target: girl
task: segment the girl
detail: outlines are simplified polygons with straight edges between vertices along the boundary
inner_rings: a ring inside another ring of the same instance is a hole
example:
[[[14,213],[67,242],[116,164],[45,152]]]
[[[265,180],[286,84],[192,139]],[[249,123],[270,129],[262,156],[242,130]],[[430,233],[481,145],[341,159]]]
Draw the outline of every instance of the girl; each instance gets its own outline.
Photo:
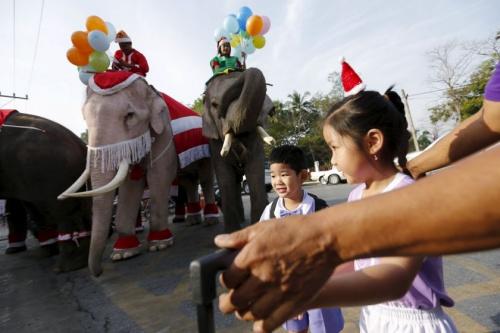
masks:
[[[360,332],[456,332],[453,322],[443,311],[441,306],[453,306],[453,301],[445,292],[443,283],[442,262],[440,257],[392,257],[355,260],[354,265],[355,270],[345,274],[333,275],[316,296],[311,304],[314,308],[335,305],[352,306],[363,304],[375,304],[361,308]],[[405,171],[407,150],[410,136],[404,114],[404,107],[398,95],[390,89],[383,96],[373,91],[362,91],[345,99],[332,107],[326,117],[323,126],[323,135],[332,152],[331,163],[344,173],[349,183],[361,183],[350,193],[348,201],[353,201],[390,191],[412,183],[412,178],[398,171],[393,161],[397,157],[399,166]],[[389,231],[379,237],[391,237]]]
[[[229,40],[223,37],[217,42],[217,56],[211,59],[210,65],[214,74],[219,74],[226,73],[226,74],[230,71],[240,71],[246,69],[245,62],[245,55],[243,52],[242,55],[244,60],[242,65],[237,56],[231,56],[231,46]]]

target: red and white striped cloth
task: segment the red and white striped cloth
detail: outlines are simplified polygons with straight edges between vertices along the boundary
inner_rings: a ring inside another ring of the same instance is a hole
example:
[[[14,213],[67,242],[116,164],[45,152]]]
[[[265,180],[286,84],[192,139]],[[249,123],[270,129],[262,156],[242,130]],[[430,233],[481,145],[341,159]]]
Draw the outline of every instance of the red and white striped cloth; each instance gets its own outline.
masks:
[[[164,93],[162,93],[162,97],[167,105],[169,110],[174,138],[174,143],[181,167],[182,168],[202,158],[210,158],[210,152],[207,138],[202,135],[202,119],[200,115]]]

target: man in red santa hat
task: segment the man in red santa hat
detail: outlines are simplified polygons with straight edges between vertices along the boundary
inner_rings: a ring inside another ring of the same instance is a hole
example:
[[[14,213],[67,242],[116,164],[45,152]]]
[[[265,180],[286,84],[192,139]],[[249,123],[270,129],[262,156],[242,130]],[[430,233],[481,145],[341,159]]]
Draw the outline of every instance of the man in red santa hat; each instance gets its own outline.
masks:
[[[116,50],[114,57],[112,66],[113,70],[128,71],[141,75],[145,77],[147,72],[149,71],[149,67],[146,59],[144,55],[132,47],[132,42],[129,36],[122,30],[116,34],[115,42],[119,43],[120,50]]]

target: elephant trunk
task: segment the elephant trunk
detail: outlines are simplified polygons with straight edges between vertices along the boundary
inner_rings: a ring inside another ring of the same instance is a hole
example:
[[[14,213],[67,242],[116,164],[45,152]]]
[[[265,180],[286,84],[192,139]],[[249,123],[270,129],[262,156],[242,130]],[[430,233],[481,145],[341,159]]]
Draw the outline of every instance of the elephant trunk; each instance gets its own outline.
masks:
[[[112,216],[112,209],[115,192],[111,191],[103,194],[94,196],[92,200],[92,219],[91,240],[89,252],[89,261],[88,263],[91,274],[97,277],[102,273],[101,261],[109,233]],[[91,182],[94,187],[102,187],[109,183],[115,177],[115,172],[111,171],[104,173],[97,169],[91,167]]]

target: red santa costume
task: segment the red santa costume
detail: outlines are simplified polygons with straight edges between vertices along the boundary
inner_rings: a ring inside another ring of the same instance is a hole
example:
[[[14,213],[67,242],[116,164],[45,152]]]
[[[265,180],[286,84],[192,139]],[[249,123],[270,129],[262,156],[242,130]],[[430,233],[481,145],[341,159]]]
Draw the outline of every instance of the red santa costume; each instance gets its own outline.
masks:
[[[144,55],[135,49],[132,48],[130,54],[126,55],[121,49],[116,51],[115,53],[112,67],[114,70],[127,71],[138,74],[145,77],[147,72],[149,71],[149,67],[146,59]],[[115,42],[120,43],[132,43],[130,37],[122,30],[116,34]],[[129,65],[133,66],[132,68],[121,66],[120,61],[124,62]]]

